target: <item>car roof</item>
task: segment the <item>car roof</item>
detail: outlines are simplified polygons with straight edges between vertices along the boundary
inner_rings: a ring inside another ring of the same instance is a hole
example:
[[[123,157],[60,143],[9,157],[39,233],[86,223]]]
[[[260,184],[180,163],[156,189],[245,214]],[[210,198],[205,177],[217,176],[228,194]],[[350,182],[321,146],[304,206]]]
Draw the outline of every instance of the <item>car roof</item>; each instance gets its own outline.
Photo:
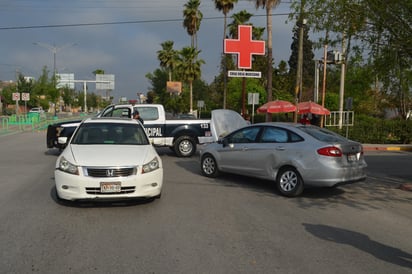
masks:
[[[115,123],[134,124],[139,124],[139,122],[137,120],[129,118],[115,117],[92,117],[84,120],[82,123]]]
[[[297,128],[303,126],[312,126],[310,125],[304,125],[300,123],[284,122],[264,122],[260,123],[257,123],[250,126],[256,125],[260,125],[260,126],[264,125],[269,126],[279,126],[287,128]]]

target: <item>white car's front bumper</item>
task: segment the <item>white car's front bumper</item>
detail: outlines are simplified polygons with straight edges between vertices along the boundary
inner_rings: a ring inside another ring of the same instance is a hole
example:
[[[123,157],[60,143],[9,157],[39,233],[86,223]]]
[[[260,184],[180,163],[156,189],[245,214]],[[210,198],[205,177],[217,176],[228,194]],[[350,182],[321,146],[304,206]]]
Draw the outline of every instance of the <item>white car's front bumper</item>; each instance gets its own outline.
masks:
[[[159,196],[161,193],[163,181],[163,172],[162,168],[160,168],[151,172],[143,174],[139,173],[138,174],[126,177],[115,177],[99,178],[80,175],[73,175],[62,171],[58,169],[55,170],[55,181],[57,194],[59,198],[67,200],[119,200],[137,198],[147,198]],[[101,183],[112,183],[114,182],[120,182],[121,188],[121,192],[105,193],[101,193]]]

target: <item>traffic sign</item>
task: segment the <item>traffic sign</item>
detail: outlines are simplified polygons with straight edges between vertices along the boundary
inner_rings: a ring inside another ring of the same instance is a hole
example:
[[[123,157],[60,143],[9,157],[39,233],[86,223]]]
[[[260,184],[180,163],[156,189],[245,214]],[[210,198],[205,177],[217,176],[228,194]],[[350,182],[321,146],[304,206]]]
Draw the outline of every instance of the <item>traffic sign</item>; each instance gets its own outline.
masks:
[[[252,67],[252,55],[265,55],[265,41],[252,40],[252,26],[248,25],[238,25],[238,39],[224,39],[224,53],[237,54],[238,58],[238,68],[249,69]]]
[[[30,93],[23,93],[21,94],[22,96],[22,100],[25,101],[29,101],[30,99]]]
[[[248,104],[251,105],[251,104],[255,105],[259,104],[259,93],[248,93]]]
[[[231,77],[239,77],[256,78],[261,78],[261,72],[257,71],[228,71],[228,76]]]
[[[12,92],[12,97],[13,101],[19,101],[20,99],[20,93],[18,92],[14,92],[13,94]]]

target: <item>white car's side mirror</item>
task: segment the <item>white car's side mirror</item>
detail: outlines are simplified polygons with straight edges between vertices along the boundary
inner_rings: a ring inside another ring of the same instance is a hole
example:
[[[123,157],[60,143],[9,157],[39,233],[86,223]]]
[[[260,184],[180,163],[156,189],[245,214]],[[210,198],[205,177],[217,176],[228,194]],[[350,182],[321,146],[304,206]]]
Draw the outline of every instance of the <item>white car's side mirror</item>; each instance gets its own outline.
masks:
[[[58,144],[63,145],[67,143],[67,139],[69,138],[66,137],[58,137]]]

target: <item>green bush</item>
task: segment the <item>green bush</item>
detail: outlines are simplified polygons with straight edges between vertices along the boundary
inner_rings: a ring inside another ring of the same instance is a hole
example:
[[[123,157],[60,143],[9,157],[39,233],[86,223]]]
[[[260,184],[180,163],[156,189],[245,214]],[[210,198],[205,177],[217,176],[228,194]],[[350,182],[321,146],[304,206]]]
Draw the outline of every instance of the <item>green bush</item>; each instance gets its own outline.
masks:
[[[372,117],[365,115],[355,115],[354,125],[347,128],[345,126],[341,129],[334,127],[328,127],[328,129],[332,130],[346,137],[346,129],[348,133],[348,138],[363,143],[388,144],[410,144],[412,141],[412,120],[408,120],[392,119],[390,120]]]

